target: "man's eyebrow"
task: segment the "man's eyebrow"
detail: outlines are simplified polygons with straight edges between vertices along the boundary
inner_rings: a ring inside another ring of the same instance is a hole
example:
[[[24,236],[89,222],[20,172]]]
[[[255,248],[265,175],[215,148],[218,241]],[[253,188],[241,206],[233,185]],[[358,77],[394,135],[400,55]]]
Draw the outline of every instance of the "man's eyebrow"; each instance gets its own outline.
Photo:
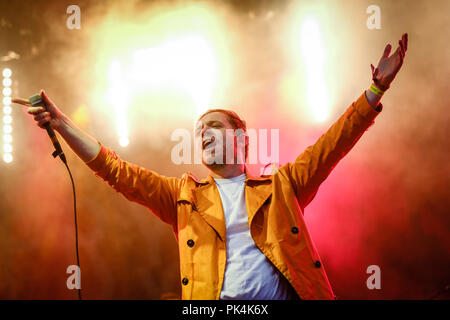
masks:
[[[210,126],[214,124],[218,124],[223,125],[223,123],[221,121],[217,120],[211,120],[206,123]]]
[[[206,121],[206,125],[211,126],[215,124],[218,124],[222,126],[224,125],[223,122],[222,122],[218,120],[211,120],[207,122]],[[196,126],[195,131],[197,131],[201,130],[202,127],[200,123]]]

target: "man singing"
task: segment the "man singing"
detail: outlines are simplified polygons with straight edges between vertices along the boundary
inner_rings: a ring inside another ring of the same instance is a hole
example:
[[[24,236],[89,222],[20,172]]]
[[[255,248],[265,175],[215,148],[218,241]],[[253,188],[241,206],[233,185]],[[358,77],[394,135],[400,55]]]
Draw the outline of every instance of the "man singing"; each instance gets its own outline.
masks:
[[[167,177],[120,159],[117,154],[80,129],[41,90],[41,97],[48,107],[29,107],[28,111],[41,128],[47,121],[62,136],[70,147],[96,174],[128,199],[146,206],[157,216],[172,227],[179,245],[180,263],[180,277],[183,299],[335,299],[320,258],[310,237],[303,218],[304,209],[314,197],[319,187],[337,164],[352,148],[382,110],[381,99],[402,66],[409,37],[404,33],[396,51],[390,56],[391,46],[387,45],[377,67],[372,67],[372,83],[327,131],[292,162],[280,167],[277,172],[267,176],[253,177],[245,170],[245,161],[249,141],[245,134],[247,125],[237,114],[229,110],[219,109],[209,110],[199,118],[195,126],[195,139],[201,146],[202,162],[211,171],[207,178],[199,180],[187,172],[181,178]],[[243,134],[243,143],[233,143],[231,153],[225,138],[235,129]],[[225,161],[226,154],[232,154],[232,161]],[[218,140],[212,137],[225,137]]]

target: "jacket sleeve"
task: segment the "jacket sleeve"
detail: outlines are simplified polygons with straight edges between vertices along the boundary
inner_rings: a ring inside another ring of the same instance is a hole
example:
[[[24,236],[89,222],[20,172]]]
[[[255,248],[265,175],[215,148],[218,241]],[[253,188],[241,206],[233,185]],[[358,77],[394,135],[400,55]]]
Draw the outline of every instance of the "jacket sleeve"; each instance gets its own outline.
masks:
[[[302,209],[308,205],[315,196],[321,183],[326,179],[332,170],[343,157],[347,154],[360,138],[365,131],[373,124],[376,117],[381,111],[383,107],[380,103],[376,109],[369,104],[364,91],[361,96],[347,108],[345,112],[314,144],[310,146],[301,154],[297,158],[294,163],[286,163],[285,168],[295,191],[299,204]]]
[[[155,172],[125,161],[121,160],[114,151],[105,147],[99,142],[101,147],[99,152],[96,157],[91,160],[86,162],[87,166],[94,171],[95,175],[101,178],[109,184],[112,188],[121,193],[129,200],[143,205],[150,209],[160,219],[176,228],[177,223],[176,208],[176,199],[178,191],[178,187],[180,179],[160,175]]]

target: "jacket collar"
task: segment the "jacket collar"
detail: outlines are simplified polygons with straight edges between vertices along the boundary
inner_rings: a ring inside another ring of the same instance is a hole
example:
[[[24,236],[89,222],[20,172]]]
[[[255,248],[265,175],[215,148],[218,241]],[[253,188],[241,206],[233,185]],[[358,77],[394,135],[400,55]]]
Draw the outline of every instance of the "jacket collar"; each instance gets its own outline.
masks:
[[[266,181],[270,181],[272,180],[272,176],[258,176],[260,177],[253,176],[248,173],[248,171],[246,171],[246,177],[245,181],[247,185],[248,184],[252,182]],[[197,180],[197,183],[201,185],[205,185],[214,183],[214,179],[210,173],[206,178],[199,180]]]
[[[196,180],[194,175],[193,177],[197,184],[193,194],[186,198],[194,202],[194,210],[198,212],[217,233],[222,241],[225,241],[226,237],[226,229],[224,215],[222,206],[217,206],[221,199],[213,178],[210,174],[205,178],[201,180]],[[271,195],[271,183],[263,183],[272,180],[272,176],[255,177],[246,172],[246,178],[245,182],[247,186],[245,189],[246,195],[246,205],[250,224],[258,210]],[[250,187],[252,190],[250,193]]]

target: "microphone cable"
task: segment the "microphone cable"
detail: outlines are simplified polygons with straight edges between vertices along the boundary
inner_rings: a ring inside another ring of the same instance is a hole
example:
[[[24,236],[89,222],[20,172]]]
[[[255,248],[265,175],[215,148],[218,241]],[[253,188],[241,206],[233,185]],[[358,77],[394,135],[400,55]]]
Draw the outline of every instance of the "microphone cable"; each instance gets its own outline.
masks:
[[[55,157],[55,159],[58,155],[59,157],[64,164],[67,169],[68,172],[71,180],[72,189],[73,193],[73,200],[74,216],[75,236],[75,240],[76,256],[79,275],[81,278],[81,271],[79,255],[78,236],[77,216],[76,203],[76,196],[74,180],[65,156],[61,149],[60,153],[56,155],[56,150],[54,154],[53,152],[53,157]],[[81,286],[81,279],[79,279],[79,283],[80,287],[76,290],[78,290],[78,299],[82,301]]]
[[[81,278],[81,271],[79,255],[78,238],[77,214],[76,207],[76,196],[74,180],[71,172],[69,167],[64,153],[53,129],[50,125],[50,122],[47,122],[43,125],[46,130],[51,140],[55,150],[52,154],[53,158],[59,157],[66,167],[68,171],[71,181],[73,193],[74,212],[75,234],[76,260],[77,259],[78,274]],[[46,109],[48,108],[42,99],[41,94],[35,94],[27,100],[18,98],[13,100],[13,102],[23,105],[28,106],[42,106]],[[78,299],[82,301],[81,288],[81,280],[80,277],[77,281],[79,285],[78,292]]]
[[[66,167],[68,171],[71,180],[73,193],[74,209],[75,235],[76,257],[77,258],[78,274],[81,277],[81,270],[79,259],[78,236],[77,218],[76,205],[76,199],[75,186],[72,174],[69,167],[64,153],[60,144],[52,127],[51,128],[50,122],[47,122],[43,125],[46,130],[51,140],[55,150],[52,154],[53,158],[59,157]],[[46,109],[48,109],[40,94],[37,94],[30,97],[28,103],[32,106],[42,106]],[[78,299],[82,301],[81,290],[81,278],[80,278],[78,282],[79,286],[78,291]],[[27,101],[24,102],[27,104]]]
[[[72,174],[68,165],[66,161],[62,159],[66,167],[70,177],[72,186],[73,194],[74,217],[75,233],[75,241],[76,253],[77,265],[79,269],[79,276],[81,277],[81,271],[79,255],[78,240],[78,235],[77,218],[76,201],[76,197],[75,186]],[[78,299],[82,301],[81,288],[81,278],[80,281],[79,280],[80,287],[76,290],[78,290]]]

